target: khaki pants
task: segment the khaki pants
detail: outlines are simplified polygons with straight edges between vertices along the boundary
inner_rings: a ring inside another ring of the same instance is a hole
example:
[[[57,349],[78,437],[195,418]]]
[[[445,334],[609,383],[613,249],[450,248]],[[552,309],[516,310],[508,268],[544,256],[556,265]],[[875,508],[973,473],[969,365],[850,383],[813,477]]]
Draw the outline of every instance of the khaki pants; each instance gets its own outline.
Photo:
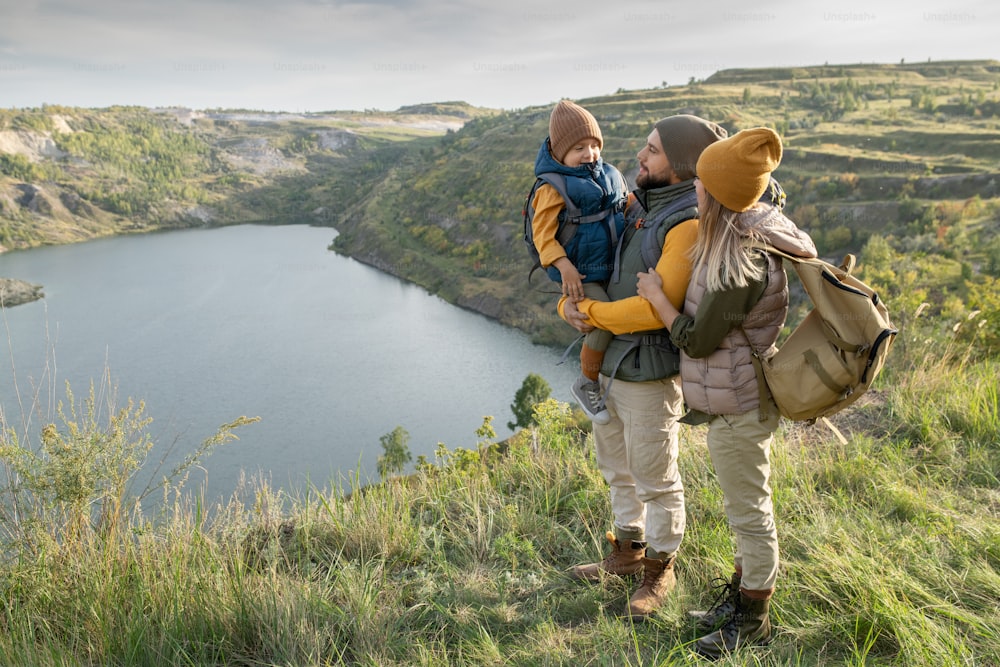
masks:
[[[683,486],[678,466],[678,419],[682,416],[683,402],[679,375],[662,380],[643,382],[629,382],[615,379],[605,402],[612,420],[606,425],[593,424],[598,466],[610,487],[610,496],[616,532],[619,537],[646,541],[649,547],[664,555],[674,554],[679,548],[685,529],[685,510]],[[608,378],[601,376],[602,385],[607,388]]]
[[[736,538],[735,567],[742,570],[742,588],[759,592],[775,588],[779,561],[777,531],[775,525],[770,480],[770,448],[779,419],[773,404],[768,419],[761,422],[758,409],[739,415],[716,415],[709,424],[707,442],[712,462],[724,496],[724,505],[727,518]]]

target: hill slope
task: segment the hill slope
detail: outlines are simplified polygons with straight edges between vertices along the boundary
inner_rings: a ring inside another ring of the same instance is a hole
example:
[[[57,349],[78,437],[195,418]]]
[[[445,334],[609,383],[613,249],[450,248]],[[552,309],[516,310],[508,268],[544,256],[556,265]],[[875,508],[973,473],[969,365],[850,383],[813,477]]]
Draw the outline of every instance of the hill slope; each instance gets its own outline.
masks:
[[[332,112],[323,114],[277,114],[248,111],[201,111],[128,107],[86,109],[51,106],[28,110],[0,110],[0,250],[83,240],[103,235],[162,228],[245,222],[324,222],[325,207],[340,190],[354,185],[351,171],[360,157],[395,150],[399,145],[457,130],[469,119],[492,111],[473,108],[463,103],[446,103],[401,109],[391,113]],[[321,197],[311,190],[323,184]]]
[[[881,65],[721,71],[706,80],[679,87],[633,91],[579,101],[597,116],[605,136],[604,158],[632,177],[636,154],[656,119],[674,113],[694,113],[723,124],[731,133],[759,124],[775,127],[786,141],[786,156],[777,174],[789,195],[789,214],[813,235],[822,252],[837,259],[846,251],[858,253],[873,234],[889,236],[900,250],[942,254],[977,269],[986,263],[1000,215],[1000,62],[988,61],[918,65]],[[392,165],[335,223],[341,233],[335,243],[336,249],[417,282],[452,301],[529,331],[542,341],[566,340],[566,329],[552,314],[553,297],[544,276],[536,275],[533,289],[525,283],[529,264],[520,238],[522,201],[531,182],[534,155],[547,132],[548,107],[535,107],[476,119],[458,131]]]

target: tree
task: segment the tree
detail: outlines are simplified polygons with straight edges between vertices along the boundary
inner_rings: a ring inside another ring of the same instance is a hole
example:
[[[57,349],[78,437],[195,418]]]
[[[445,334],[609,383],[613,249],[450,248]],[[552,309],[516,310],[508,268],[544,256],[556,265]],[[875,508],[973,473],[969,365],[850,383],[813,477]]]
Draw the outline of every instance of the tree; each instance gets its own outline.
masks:
[[[535,373],[531,373],[525,378],[520,389],[516,392],[514,400],[510,407],[515,417],[515,422],[508,422],[508,428],[514,430],[519,427],[527,427],[535,424],[534,411],[534,406],[548,399],[551,394],[551,388],[545,379]]]
[[[393,431],[380,437],[380,441],[384,454],[379,456],[377,460],[377,469],[380,476],[384,478],[402,471],[406,464],[412,460],[412,455],[408,446],[410,435],[403,427],[397,426]]]

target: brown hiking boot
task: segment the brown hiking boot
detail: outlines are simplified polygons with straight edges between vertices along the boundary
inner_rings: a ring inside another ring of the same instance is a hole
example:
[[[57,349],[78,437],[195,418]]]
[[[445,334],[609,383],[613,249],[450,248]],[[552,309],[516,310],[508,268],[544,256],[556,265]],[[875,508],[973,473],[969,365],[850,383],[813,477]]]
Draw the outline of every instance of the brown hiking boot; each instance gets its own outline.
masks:
[[[641,585],[632,596],[628,605],[628,615],[635,621],[643,620],[661,607],[666,597],[674,590],[676,583],[674,568],[675,556],[665,560],[649,558],[643,558],[644,577]]]
[[[713,581],[714,587],[718,592],[714,601],[707,611],[688,611],[689,616],[696,619],[696,629],[703,633],[708,633],[718,628],[730,619],[735,612],[741,581],[741,575],[735,572],[729,581],[720,578]]]
[[[741,592],[738,597],[734,614],[720,629],[697,640],[695,648],[699,654],[712,659],[717,659],[741,647],[751,645],[764,645],[770,641],[771,629],[769,618],[769,599],[751,599]]]
[[[612,546],[612,552],[600,562],[573,566],[570,571],[570,576],[575,579],[589,581],[598,581],[605,575],[629,576],[637,574],[642,568],[645,546],[638,542],[631,541],[624,545],[618,540],[612,532],[608,531],[606,536]]]

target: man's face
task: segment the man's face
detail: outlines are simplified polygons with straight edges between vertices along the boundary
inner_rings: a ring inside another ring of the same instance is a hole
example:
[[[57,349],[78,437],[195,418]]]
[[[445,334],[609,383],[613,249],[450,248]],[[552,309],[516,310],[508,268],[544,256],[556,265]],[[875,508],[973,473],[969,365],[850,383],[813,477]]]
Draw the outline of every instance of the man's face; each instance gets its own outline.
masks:
[[[664,151],[658,131],[654,128],[647,137],[646,145],[638,152],[639,170],[636,180],[637,186],[647,190],[666,186],[679,181]]]

